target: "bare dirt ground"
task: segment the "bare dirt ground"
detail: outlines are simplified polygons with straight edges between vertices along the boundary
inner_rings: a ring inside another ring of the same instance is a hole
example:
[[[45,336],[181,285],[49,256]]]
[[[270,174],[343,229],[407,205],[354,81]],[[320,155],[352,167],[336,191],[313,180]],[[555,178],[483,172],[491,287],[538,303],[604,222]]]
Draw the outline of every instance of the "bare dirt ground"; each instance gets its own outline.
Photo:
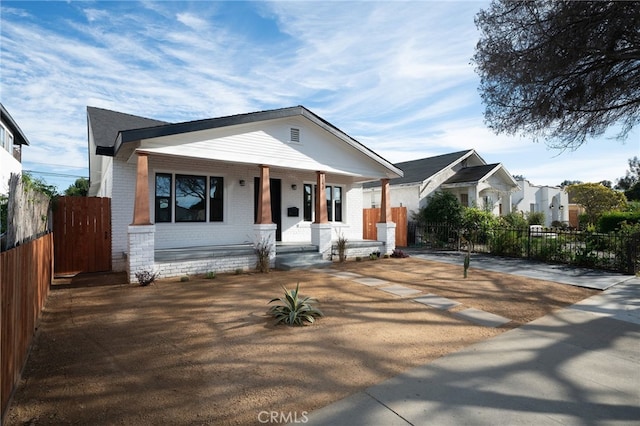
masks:
[[[122,275],[87,277],[57,282],[50,295],[28,363],[5,420],[8,425],[33,424],[89,424],[93,425],[188,424],[242,425],[259,424],[264,412],[304,413],[312,411],[417,366],[530,321],[592,295],[597,291],[470,268],[468,279],[463,279],[461,266],[408,258],[334,264],[334,268],[381,279],[463,303],[450,311],[442,311],[411,301],[411,297],[401,297],[345,279],[307,270],[219,275],[214,280],[192,277],[188,283],[176,279],[162,280],[149,287],[121,284]],[[307,327],[274,326],[272,318],[265,316],[270,298],[282,296],[281,284],[293,288],[299,281],[302,293],[317,298],[326,317]],[[482,327],[455,317],[451,312],[471,307],[513,319],[501,328]]]

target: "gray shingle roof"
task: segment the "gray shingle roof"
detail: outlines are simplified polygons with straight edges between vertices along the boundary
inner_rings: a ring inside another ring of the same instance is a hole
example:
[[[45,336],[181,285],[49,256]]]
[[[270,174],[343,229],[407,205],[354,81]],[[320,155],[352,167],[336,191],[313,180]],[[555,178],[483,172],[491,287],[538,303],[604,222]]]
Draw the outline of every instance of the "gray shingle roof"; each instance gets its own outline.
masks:
[[[119,131],[137,129],[169,124],[166,122],[128,114],[95,107],[87,107],[87,116],[90,123],[98,153],[105,153],[104,151],[112,151]]]
[[[472,150],[467,150],[404,162],[396,163],[395,166],[404,172],[404,176],[400,178],[391,179],[389,183],[391,185],[405,184],[422,182],[445,168],[455,162],[468,155]],[[380,186],[380,182],[370,182],[363,185],[364,188],[368,188]]]
[[[490,164],[477,166],[465,167],[456,172],[456,173],[446,181],[442,184],[449,184],[462,183],[477,182],[485,176],[494,169],[500,165],[499,163]]]

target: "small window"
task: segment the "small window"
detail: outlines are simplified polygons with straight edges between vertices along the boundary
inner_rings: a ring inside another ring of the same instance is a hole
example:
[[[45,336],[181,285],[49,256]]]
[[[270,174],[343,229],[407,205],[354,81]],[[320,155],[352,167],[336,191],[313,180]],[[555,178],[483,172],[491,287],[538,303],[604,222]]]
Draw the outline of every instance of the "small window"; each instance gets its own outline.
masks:
[[[210,177],[210,186],[209,191],[210,209],[209,220],[212,222],[219,222],[223,221],[223,201],[224,181],[222,177]]]
[[[465,207],[469,207],[468,194],[460,194],[460,199],[461,205]]]
[[[300,129],[296,128],[291,128],[290,131],[290,141],[293,142],[300,143]]]
[[[304,184],[303,197],[303,220],[311,222],[313,219],[313,185],[309,184]]]
[[[172,174],[166,174],[158,173],[156,174],[155,191],[155,222],[171,222],[171,192]]]

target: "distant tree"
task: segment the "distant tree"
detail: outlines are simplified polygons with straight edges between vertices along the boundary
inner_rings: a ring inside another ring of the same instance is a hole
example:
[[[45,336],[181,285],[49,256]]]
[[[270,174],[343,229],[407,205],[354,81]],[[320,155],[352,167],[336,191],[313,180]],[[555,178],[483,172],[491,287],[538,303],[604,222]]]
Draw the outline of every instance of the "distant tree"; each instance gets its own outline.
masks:
[[[462,218],[463,208],[455,195],[449,192],[443,191],[437,191],[428,197],[426,206],[420,209],[414,218],[421,224],[438,223],[445,223],[457,227],[462,223]]]
[[[599,182],[602,185],[608,188],[612,188],[613,187],[613,183],[611,181],[607,180],[603,180]]]
[[[485,106],[485,119],[489,127],[497,133],[520,134],[545,139],[550,147],[575,150],[590,137],[601,136],[609,128],[617,124],[621,125],[618,138],[623,140],[640,120],[640,1],[591,1],[549,0],[527,1],[493,0],[487,9],[480,11],[474,20],[481,34],[473,60],[481,80],[479,89]]]
[[[512,175],[513,179],[517,181],[521,180],[525,180],[526,178],[522,175]]]
[[[599,183],[586,183],[582,184],[577,184],[569,186],[567,190],[575,203],[582,205],[585,209],[589,224],[595,225],[602,214],[609,211],[621,210],[625,209],[627,202],[626,198],[623,193],[604,186]]]
[[[629,168],[626,172],[625,177],[619,178],[614,189],[623,190],[628,200],[640,200],[640,160],[636,155],[634,157],[628,160]]]
[[[64,191],[64,195],[69,196],[87,196],[89,187],[89,180],[85,178],[79,178]]]
[[[561,188],[565,188],[571,185],[577,184],[581,184],[584,182],[577,180],[564,180],[560,185]]]

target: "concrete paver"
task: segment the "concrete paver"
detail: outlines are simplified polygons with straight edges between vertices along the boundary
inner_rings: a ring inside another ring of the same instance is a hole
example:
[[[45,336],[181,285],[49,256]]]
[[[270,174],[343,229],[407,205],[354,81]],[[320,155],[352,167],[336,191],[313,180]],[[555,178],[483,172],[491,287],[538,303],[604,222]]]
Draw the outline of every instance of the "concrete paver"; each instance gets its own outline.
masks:
[[[399,285],[392,285],[394,286],[383,287],[379,287],[379,289],[392,294],[399,296],[407,296],[409,295],[421,293],[421,291],[419,290],[413,289]]]
[[[424,296],[412,299],[415,301],[429,306],[437,309],[444,310],[448,310],[454,307],[461,305],[461,303],[450,299],[432,294],[428,294]]]
[[[453,314],[458,317],[474,323],[490,327],[498,327],[511,321],[510,319],[474,308],[468,308]]]
[[[368,277],[364,277],[362,278],[354,279],[353,281],[361,284],[374,287],[386,284],[389,284],[389,281],[384,280],[376,278]]]

